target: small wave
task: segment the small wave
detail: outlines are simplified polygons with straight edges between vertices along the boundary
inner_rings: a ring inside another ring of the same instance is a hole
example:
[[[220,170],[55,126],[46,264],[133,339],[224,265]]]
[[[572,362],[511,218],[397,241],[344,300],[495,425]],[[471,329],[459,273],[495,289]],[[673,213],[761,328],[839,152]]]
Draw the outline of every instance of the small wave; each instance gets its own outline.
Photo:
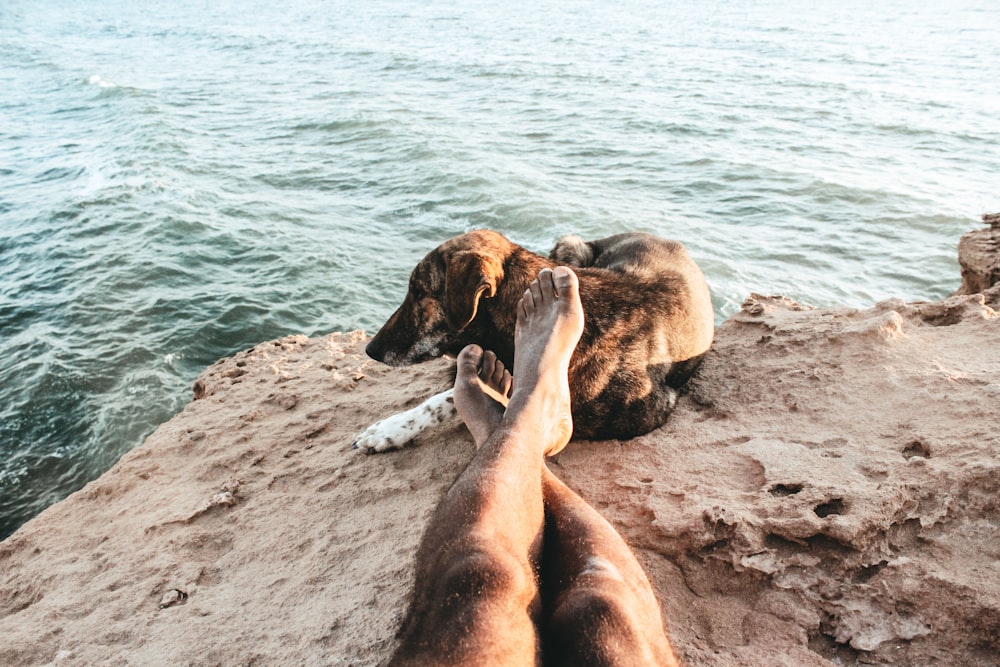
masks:
[[[936,136],[937,132],[921,128],[917,128],[901,124],[881,124],[874,127],[875,130],[882,132],[907,136]]]
[[[840,183],[830,179],[816,178],[801,186],[789,188],[787,193],[798,199],[804,199],[806,203],[810,201],[819,206],[828,206],[836,204],[847,204],[859,206],[871,206],[883,204],[892,198],[893,192],[875,187],[864,187]]]
[[[395,121],[391,121],[375,120],[361,117],[344,119],[330,121],[310,122],[300,123],[292,127],[293,130],[299,132],[327,132],[334,133],[355,130],[377,129],[392,125],[398,125],[399,123]]]
[[[94,74],[87,80],[87,84],[98,88],[98,98],[120,98],[144,95],[147,92],[132,86],[122,85],[104,78],[98,74]]]
[[[47,169],[36,176],[36,182],[42,182],[62,180],[71,180],[79,177],[86,173],[86,168],[82,166],[77,166],[73,167],[55,167]]]
[[[114,88],[118,88],[118,85],[113,82],[106,80],[98,74],[93,74],[88,80],[88,84],[98,86],[98,87],[107,89]]]
[[[707,127],[690,123],[655,121],[627,121],[626,126],[630,129],[645,132],[656,135],[681,136],[702,136],[717,137],[726,135],[730,130],[726,128]]]

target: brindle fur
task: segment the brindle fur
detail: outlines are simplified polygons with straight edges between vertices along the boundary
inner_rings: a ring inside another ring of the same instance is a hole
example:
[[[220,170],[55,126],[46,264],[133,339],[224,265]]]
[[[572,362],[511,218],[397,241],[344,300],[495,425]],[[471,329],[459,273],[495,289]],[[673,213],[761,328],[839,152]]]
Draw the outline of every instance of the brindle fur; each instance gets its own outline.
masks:
[[[628,438],[649,432],[663,424],[673,409],[678,388],[690,377],[711,345],[715,327],[711,299],[703,274],[680,243],[641,233],[620,234],[588,243],[575,236],[561,238],[548,259],[513,243],[497,232],[480,230],[452,238],[428,254],[413,270],[404,302],[368,344],[366,351],[372,358],[393,365],[406,365],[457,352],[471,342],[494,351],[516,378],[517,370],[513,365],[513,338],[518,300],[542,268],[568,264],[578,273],[586,327],[572,359],[569,375],[575,438],[593,439]]]

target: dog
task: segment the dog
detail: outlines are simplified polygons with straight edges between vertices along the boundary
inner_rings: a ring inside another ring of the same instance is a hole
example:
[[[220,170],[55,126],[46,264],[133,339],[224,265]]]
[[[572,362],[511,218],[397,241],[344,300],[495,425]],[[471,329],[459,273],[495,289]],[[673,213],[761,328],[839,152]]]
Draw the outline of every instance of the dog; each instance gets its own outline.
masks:
[[[547,258],[530,251],[491,230],[477,230],[452,238],[429,253],[412,271],[405,300],[369,342],[365,350],[371,358],[398,367],[457,353],[471,342],[493,351],[517,379],[513,359],[517,302],[543,267],[570,266],[578,274],[586,327],[572,358],[569,373],[574,439],[626,439],[644,434],[664,424],[675,406],[678,389],[688,380],[710,348],[714,335],[714,312],[704,275],[680,243],[644,233],[624,233],[589,242],[577,236],[562,236]],[[450,389],[409,410],[377,422],[358,436],[353,446],[372,453],[403,447],[426,428],[456,415]]]

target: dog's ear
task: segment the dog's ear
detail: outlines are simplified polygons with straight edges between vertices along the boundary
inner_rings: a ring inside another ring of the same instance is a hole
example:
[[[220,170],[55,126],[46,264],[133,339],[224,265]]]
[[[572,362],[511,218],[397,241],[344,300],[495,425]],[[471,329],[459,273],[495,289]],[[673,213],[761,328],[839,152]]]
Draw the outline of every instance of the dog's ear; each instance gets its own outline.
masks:
[[[446,263],[444,307],[449,326],[453,330],[460,330],[467,326],[476,316],[481,298],[491,298],[496,295],[497,288],[504,275],[502,262],[496,257],[479,252],[469,251],[461,251],[452,255]]]

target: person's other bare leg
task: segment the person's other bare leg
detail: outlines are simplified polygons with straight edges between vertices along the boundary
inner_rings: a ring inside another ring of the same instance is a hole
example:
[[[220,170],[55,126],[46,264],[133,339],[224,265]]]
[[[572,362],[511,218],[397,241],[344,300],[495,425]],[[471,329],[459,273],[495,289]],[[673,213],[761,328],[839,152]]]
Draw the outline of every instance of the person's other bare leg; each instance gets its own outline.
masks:
[[[675,666],[679,663],[665,634],[659,606],[647,577],[630,549],[619,534],[600,514],[547,469],[543,467],[542,478],[546,516],[542,577],[547,617],[544,622],[545,664],[574,666],[647,665]]]
[[[583,330],[583,316],[576,277],[570,270],[542,271],[520,302],[515,337],[515,367],[519,373],[505,413],[436,509],[418,551],[414,597],[400,633],[400,645],[389,665],[540,664],[541,648],[537,627],[542,609],[536,578],[544,518],[541,482],[544,453],[564,447],[571,433],[567,376],[568,362]],[[456,388],[456,408],[469,419],[474,438],[484,434],[477,420],[496,418],[467,404],[461,386],[469,388],[472,374],[483,373],[479,349],[466,350],[460,355]]]
[[[523,296],[518,308],[518,323],[515,329],[514,390],[499,428],[526,437],[543,437],[543,450],[546,455],[553,455],[565,447],[572,434],[571,398],[568,381],[568,371],[573,352],[583,332],[584,318],[577,276],[568,267],[558,267],[554,270],[544,269]]]

